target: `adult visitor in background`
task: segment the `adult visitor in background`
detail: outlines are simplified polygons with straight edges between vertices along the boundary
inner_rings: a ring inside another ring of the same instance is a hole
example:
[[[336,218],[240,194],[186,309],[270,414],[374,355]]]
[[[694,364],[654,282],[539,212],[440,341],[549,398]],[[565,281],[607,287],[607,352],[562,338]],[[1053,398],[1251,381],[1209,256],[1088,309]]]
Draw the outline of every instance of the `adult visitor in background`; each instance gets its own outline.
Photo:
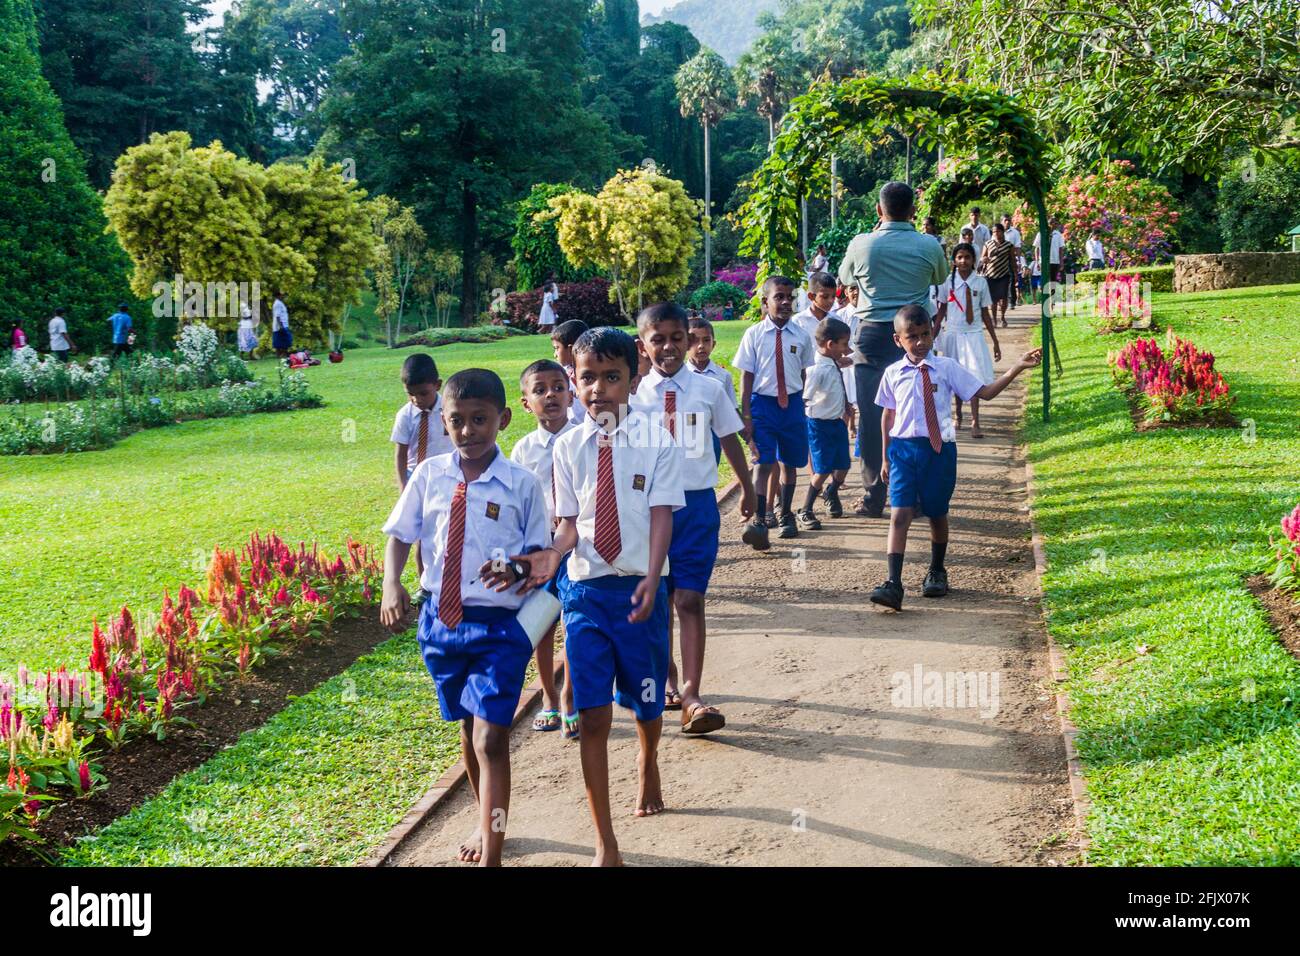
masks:
[[[1036,271],[1045,283],[1059,283],[1063,281],[1064,247],[1064,239],[1057,220],[1050,220],[1049,224],[1051,228],[1049,257],[1048,259],[1049,269],[1043,269],[1041,261],[1042,247],[1042,240],[1041,233],[1036,233],[1033,244],[1033,258],[1039,267]]]
[[[60,362],[68,363],[71,350],[75,347],[69,334],[63,308],[56,308],[53,315],[48,324],[49,347],[51,352]]]
[[[983,248],[990,238],[991,234],[989,227],[981,222],[981,207],[971,207],[969,226],[972,233],[971,243],[976,251],[976,267],[978,267],[983,255]]]
[[[1100,239],[1099,234],[1094,229],[1086,243],[1086,252],[1089,262],[1089,270],[1105,269],[1105,253],[1103,244]]]
[[[1023,269],[1023,264],[1021,260],[1023,256],[1022,244],[1023,240],[1021,232],[1014,227],[1011,214],[1005,212],[1001,218],[1006,241],[1012,244],[1015,250],[1016,263],[1013,279],[1010,286],[1009,306],[1014,309],[1019,303],[1020,280]]]
[[[22,322],[20,318],[12,322],[11,335],[11,349],[15,352],[27,346],[28,342],[25,331],[22,327]]]
[[[125,355],[129,355],[132,349],[134,339],[132,318],[129,314],[129,304],[121,303],[118,307],[118,311],[108,318],[112,331],[112,356],[116,358]]]
[[[543,299],[538,321],[538,328],[540,333],[548,335],[553,331],[557,321],[557,314],[553,305],[560,295],[554,275],[547,282],[544,288]]]
[[[276,291],[272,311],[272,346],[280,359],[286,359],[294,339],[289,324],[289,316],[287,308],[283,300],[283,292]]]
[[[1016,253],[1015,247],[1005,238],[1005,231],[1001,222],[994,224],[992,237],[985,246],[981,271],[987,281],[991,302],[991,318],[995,325],[1000,320],[1002,327],[1007,327],[1007,312],[1009,297],[1015,271]]]
[[[912,221],[915,216],[915,193],[906,183],[892,181],[882,186],[876,208],[881,221],[872,232],[859,234],[851,241],[839,267],[839,280],[846,287],[858,287],[856,315],[860,325],[853,343],[861,441],[861,471],[864,496],[855,512],[861,516],[882,517],[886,498],[886,487],[880,476],[882,459],[881,408],[874,402],[885,368],[903,357],[904,351],[894,342],[893,325],[894,315],[903,305],[918,305],[932,315],[931,287],[943,282],[947,274],[947,263],[942,246],[931,236],[918,232]]]
[[[247,302],[242,302],[241,306],[240,319],[237,334],[237,349],[247,359],[252,359],[257,344],[256,321],[251,309]]]

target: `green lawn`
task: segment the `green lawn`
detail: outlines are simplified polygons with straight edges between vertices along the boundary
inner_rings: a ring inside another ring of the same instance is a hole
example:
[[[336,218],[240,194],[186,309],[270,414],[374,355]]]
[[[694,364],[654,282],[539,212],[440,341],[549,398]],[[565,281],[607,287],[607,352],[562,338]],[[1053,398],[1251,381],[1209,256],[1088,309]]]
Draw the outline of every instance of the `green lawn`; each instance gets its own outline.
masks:
[[[200,579],[213,544],[236,545],[258,528],[337,547],[349,536],[379,544],[381,524],[397,495],[389,436],[393,415],[405,397],[397,374],[408,351],[351,350],[342,366],[322,365],[306,373],[327,404],[323,409],[192,423],[132,435],[107,451],[59,457],[0,458],[0,563],[10,574],[0,597],[0,672],[85,661],[91,617],[107,618],[119,603],[150,607],[164,588]],[[63,855],[72,864],[350,864],[364,857],[458,755],[456,727],[440,722],[433,688],[409,634],[390,640],[201,767],[175,780],[164,792]],[[485,345],[450,345],[432,350],[444,378],[460,368],[486,365],[502,375],[517,415],[501,441],[506,450],[533,425],[531,417],[517,406],[519,372],[533,359],[550,356],[549,340],[531,335]],[[717,360],[728,363],[744,325],[720,326]],[[258,363],[258,374],[274,374],[270,363]]]
[[[1211,351],[1238,399],[1236,415],[1254,429],[1133,431],[1124,398],[1112,385],[1104,356],[1123,340],[1092,335],[1085,318],[1058,319],[1057,334],[1066,377],[1053,385],[1052,423],[1043,425],[1035,379],[1026,435],[1036,475],[1035,517],[1045,540],[1049,569],[1044,582],[1050,631],[1068,651],[1070,696],[1093,807],[1088,821],[1092,861],[1099,864],[1294,864],[1300,861],[1300,672],[1294,659],[1276,643],[1261,607],[1242,585],[1242,577],[1262,568],[1268,555],[1267,536],[1300,499],[1300,331],[1294,319],[1300,285],[1155,297],[1155,319]]]

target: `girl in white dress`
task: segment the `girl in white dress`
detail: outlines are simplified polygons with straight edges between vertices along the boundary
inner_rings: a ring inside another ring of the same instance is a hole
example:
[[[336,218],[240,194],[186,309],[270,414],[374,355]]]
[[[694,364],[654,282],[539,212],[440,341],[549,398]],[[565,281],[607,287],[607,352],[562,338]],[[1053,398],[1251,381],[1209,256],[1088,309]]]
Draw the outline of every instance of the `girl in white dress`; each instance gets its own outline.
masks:
[[[550,281],[545,288],[538,324],[540,333],[549,334],[553,329],[557,320],[557,315],[552,304],[559,298],[558,286],[554,281]]]
[[[953,250],[953,270],[938,291],[938,310],[936,318],[935,350],[956,361],[986,384],[992,383],[995,377],[993,363],[1002,358],[991,314],[992,303],[986,279],[975,273],[975,249],[970,243],[960,243]],[[974,397],[971,401],[971,438],[983,438],[979,420],[979,400]],[[955,419],[958,428],[962,425],[962,402],[956,398]],[[985,334],[986,330],[993,343],[992,355]]]

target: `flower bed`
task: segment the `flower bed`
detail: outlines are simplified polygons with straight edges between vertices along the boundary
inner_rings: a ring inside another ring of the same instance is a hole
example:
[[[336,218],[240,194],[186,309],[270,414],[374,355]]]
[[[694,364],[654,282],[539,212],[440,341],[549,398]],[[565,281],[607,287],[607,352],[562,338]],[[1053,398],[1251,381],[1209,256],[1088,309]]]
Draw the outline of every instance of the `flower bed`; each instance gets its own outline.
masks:
[[[1177,426],[1234,427],[1237,423],[1230,410],[1235,400],[1222,376],[1214,369],[1214,354],[1199,350],[1189,341],[1176,337],[1170,329],[1166,344],[1174,350],[1168,358],[1155,339],[1136,339],[1108,356],[1115,382],[1131,398],[1140,427]]]
[[[4,761],[5,784],[0,787],[0,841],[11,834],[39,839],[35,826],[54,800],[87,796],[107,782],[95,759],[96,744],[116,750],[131,739],[149,736],[162,741],[173,726],[188,720],[182,715],[263,661],[322,634],[341,616],[353,617],[376,601],[381,568],[370,548],[350,541],[345,554],[330,558],[303,544],[292,550],[277,535],[254,535],[240,551],[215,549],[201,593],[183,585],[174,599],[165,592],[158,617],[145,623],[124,606],[106,630],[93,623],[87,670],[79,672],[64,668],[35,675],[21,667],[13,680],[0,677],[0,760]]]
[[[1281,520],[1282,538],[1271,541],[1275,550],[1276,564],[1270,578],[1274,586],[1295,595],[1300,593],[1300,504],[1293,511]]]
[[[1101,334],[1139,329],[1148,329],[1152,326],[1151,305],[1142,296],[1142,274],[1137,272],[1123,274],[1107,273],[1103,282],[1097,291],[1095,308],[1098,318],[1097,331]]]
[[[311,391],[301,372],[281,373],[277,384],[223,382],[215,391],[150,395],[119,394],[116,398],[99,398],[45,408],[44,414],[33,414],[22,408],[11,408],[0,417],[0,455],[64,453],[103,449],[135,431],[195,420],[321,406],[322,398]]]
[[[91,398],[108,390],[134,395],[180,392],[211,387],[223,381],[235,383],[251,381],[253,376],[246,363],[236,355],[220,349],[215,331],[200,323],[194,323],[182,329],[176,352],[168,357],[139,353],[113,361],[103,356],[92,357],[84,366],[76,362],[63,363],[52,355],[42,356],[29,346],[0,357],[0,402],[19,401],[63,401]]]

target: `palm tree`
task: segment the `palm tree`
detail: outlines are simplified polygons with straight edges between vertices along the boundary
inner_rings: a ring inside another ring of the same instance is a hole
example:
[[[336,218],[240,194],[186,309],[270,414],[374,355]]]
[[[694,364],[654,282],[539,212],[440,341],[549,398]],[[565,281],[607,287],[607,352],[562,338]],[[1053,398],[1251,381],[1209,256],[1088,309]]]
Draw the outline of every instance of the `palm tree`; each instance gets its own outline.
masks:
[[[751,100],[756,102],[757,113],[768,120],[769,134],[769,147],[775,136],[775,131],[792,96],[805,86],[806,64],[796,51],[788,33],[781,31],[764,33],[739,60],[735,72],[739,95],[739,105],[744,105]]]
[[[733,76],[722,57],[705,46],[693,58],[682,64],[675,76],[675,84],[682,117],[699,117],[704,133],[704,150],[705,204],[706,216],[712,217],[711,190],[710,131],[736,106],[736,92]],[[705,281],[712,279],[711,261],[711,228],[705,232]]]

